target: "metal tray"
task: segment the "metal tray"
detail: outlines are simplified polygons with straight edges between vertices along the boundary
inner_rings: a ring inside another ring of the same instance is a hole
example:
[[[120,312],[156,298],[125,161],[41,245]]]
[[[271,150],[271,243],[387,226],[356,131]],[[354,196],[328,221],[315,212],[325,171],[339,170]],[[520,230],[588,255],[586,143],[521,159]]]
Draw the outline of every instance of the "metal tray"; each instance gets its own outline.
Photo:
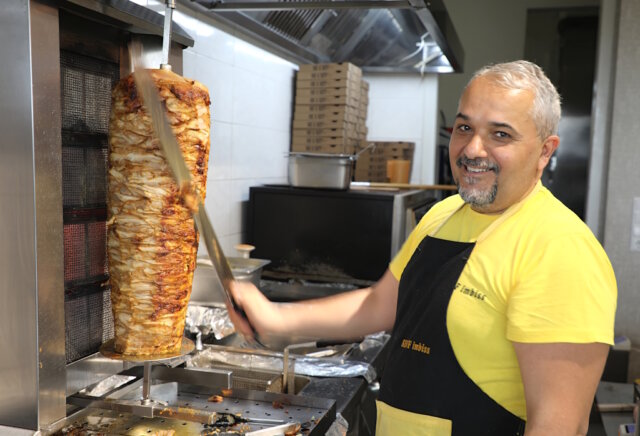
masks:
[[[181,369],[155,367],[153,373],[156,383],[151,386],[151,396],[159,405],[154,412],[173,411],[176,415],[149,413],[150,406],[140,405],[141,381],[131,383],[104,396],[95,397],[79,394],[69,397],[68,403],[87,407],[66,419],[67,431],[82,430],[89,434],[96,431],[101,434],[140,435],[172,429],[178,434],[206,435],[215,433],[216,428],[202,422],[201,418],[209,414],[215,419],[216,414],[234,414],[252,421],[228,429],[248,434],[287,422],[297,422],[303,425],[304,435],[324,435],[336,416],[335,400],[234,388],[222,388],[207,372]],[[122,374],[140,376],[139,368],[132,368]],[[212,396],[218,396],[219,400],[211,401]]]
[[[294,187],[317,188],[334,189],[345,190],[349,188],[352,175],[353,163],[354,159],[352,155],[342,154],[298,153],[290,153],[288,156],[288,180],[290,185]]]

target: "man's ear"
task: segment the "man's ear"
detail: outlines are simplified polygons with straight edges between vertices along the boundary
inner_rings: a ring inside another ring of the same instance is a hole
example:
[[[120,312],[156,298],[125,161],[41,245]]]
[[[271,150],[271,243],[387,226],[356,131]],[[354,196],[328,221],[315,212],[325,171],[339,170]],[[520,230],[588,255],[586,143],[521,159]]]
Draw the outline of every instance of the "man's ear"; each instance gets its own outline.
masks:
[[[543,170],[548,163],[551,157],[559,145],[560,139],[557,135],[551,135],[545,139],[543,143],[539,160],[538,169]]]

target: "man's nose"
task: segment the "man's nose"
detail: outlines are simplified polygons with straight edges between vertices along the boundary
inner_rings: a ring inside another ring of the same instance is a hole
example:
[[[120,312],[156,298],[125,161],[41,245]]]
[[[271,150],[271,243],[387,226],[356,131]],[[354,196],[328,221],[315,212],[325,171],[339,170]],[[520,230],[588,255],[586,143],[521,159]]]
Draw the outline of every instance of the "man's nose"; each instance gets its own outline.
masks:
[[[473,159],[479,157],[487,157],[487,152],[482,139],[479,134],[475,134],[466,145],[464,149],[464,153],[468,158]]]

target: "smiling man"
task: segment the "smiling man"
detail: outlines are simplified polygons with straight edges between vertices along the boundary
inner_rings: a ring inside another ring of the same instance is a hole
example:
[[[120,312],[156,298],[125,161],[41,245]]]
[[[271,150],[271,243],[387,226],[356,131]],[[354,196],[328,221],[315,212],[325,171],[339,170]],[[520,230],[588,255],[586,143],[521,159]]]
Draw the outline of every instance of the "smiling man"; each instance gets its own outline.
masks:
[[[559,138],[555,134],[560,117],[560,100],[553,86],[539,69],[540,78],[535,76],[541,83],[536,90],[531,83],[528,88],[525,83],[518,84],[516,75],[504,67],[496,66],[479,71],[467,87],[462,95],[450,144],[450,151],[454,179],[458,185],[460,197],[475,210],[485,213],[499,213],[526,196],[534,188],[551,156],[559,144]],[[501,67],[506,69],[499,75]]]
[[[284,305],[271,303],[252,285],[235,283],[233,293],[257,332],[265,337],[293,332],[304,337],[347,338],[392,328],[389,357],[381,380],[376,431],[377,435],[486,436],[538,435],[571,436],[586,434],[590,409],[613,336],[617,291],[613,270],[604,251],[586,225],[541,185],[540,176],[560,142],[556,132],[560,116],[560,96],[541,69],[530,62],[520,61],[486,67],[475,74],[462,94],[450,143],[451,168],[460,193],[434,205],[411,234],[381,279],[371,287],[316,300]],[[235,313],[230,314],[239,330],[250,337],[252,329]]]

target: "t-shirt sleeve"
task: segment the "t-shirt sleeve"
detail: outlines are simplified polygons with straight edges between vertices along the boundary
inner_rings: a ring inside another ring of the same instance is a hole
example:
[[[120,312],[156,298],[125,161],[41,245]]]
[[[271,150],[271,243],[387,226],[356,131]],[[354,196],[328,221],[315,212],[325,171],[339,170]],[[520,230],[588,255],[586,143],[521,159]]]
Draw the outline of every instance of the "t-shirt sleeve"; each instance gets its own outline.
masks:
[[[617,298],[617,287],[612,267],[603,249],[595,238],[585,233],[572,234],[548,239],[538,247],[530,247],[529,252],[536,253],[536,262],[522,262],[530,266],[518,274],[516,284],[509,295],[507,311],[507,338],[512,341],[528,343],[546,343],[553,342],[586,343],[596,342],[613,344],[615,315]]]

